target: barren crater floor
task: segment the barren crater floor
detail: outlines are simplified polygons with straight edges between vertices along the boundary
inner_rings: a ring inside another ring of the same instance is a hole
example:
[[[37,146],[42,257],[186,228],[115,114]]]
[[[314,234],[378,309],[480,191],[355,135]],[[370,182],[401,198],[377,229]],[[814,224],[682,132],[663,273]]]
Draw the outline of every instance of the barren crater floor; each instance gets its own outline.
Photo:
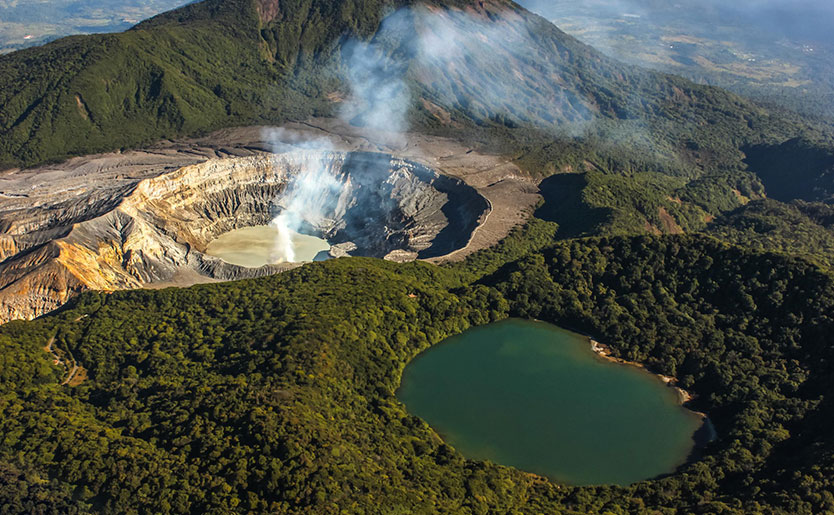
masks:
[[[228,280],[273,274],[296,264],[269,264],[266,259],[244,261],[217,257],[208,248],[220,237],[239,239],[244,233],[232,233],[243,229],[258,231],[287,206],[283,196],[290,180],[311,166],[319,167],[333,185],[322,216],[302,227],[303,231],[331,244],[311,248],[310,252],[330,249],[330,256],[361,255],[404,261],[420,258],[438,258],[466,247],[490,210],[490,203],[465,181],[442,174],[424,165],[379,152],[293,151],[217,159],[161,171],[157,175],[136,181],[112,181],[103,187],[66,188],[33,198],[7,196],[0,211],[0,321],[39,316],[63,304],[76,293],[87,289],[118,290],[165,284],[186,276]]]

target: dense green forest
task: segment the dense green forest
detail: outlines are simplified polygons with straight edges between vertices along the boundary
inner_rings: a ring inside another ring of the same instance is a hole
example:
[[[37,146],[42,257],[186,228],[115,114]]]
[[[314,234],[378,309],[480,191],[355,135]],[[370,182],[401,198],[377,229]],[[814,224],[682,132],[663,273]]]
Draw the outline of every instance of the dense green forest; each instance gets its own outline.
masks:
[[[380,22],[398,6],[425,6],[439,13],[470,3],[453,0],[342,2],[325,1],[206,0],[155,17],[123,33],[74,37],[0,56],[0,166],[30,166],[79,154],[141,146],[165,138],[199,134],[222,127],[296,120],[339,112],[333,96],[345,96],[345,45],[353,38],[369,40],[405,70],[414,69],[413,38],[420,22],[406,15],[393,30]],[[413,101],[408,117],[413,129],[452,135],[517,154],[536,174],[549,173],[560,163],[581,161],[589,153],[624,167],[686,175],[744,170],[744,148],[770,148],[799,136],[826,151],[829,128],[788,113],[771,111],[732,93],[615,62],[571,37],[548,22],[505,0],[495,0],[478,4],[475,19],[492,19],[525,34],[524,42],[491,40],[483,52],[494,52],[502,66],[473,54],[448,66],[405,73]],[[478,39],[488,27],[463,24],[461,38]],[[495,94],[495,84],[513,89]],[[563,157],[566,148],[580,150]]]
[[[411,90],[447,113],[451,123],[442,123],[419,101],[409,114],[414,127],[507,155],[540,183],[543,202],[529,222],[498,245],[453,265],[397,264],[360,257],[309,264],[269,278],[155,291],[86,292],[41,320],[0,325],[0,513],[767,513],[806,514],[834,512],[834,381],[830,335],[834,333],[834,283],[830,271],[834,246],[834,147],[826,130],[723,91],[615,63],[509,2],[495,0],[480,7],[491,17],[506,7],[517,11],[540,51],[554,58],[520,67],[541,74],[518,86],[519,109],[498,113],[478,84],[448,73],[426,81],[409,75]],[[341,43],[350,37],[376,38],[390,55],[408,54],[402,39],[379,32],[383,14],[410,1],[207,0],[155,17],[122,34],[68,38],[0,58],[0,167],[32,165],[81,153],[120,148],[234,125],[277,122],[335,113],[329,94],[343,91]],[[395,398],[402,370],[415,355],[455,333],[510,316],[540,319],[595,335],[618,355],[675,378],[696,396],[689,407],[709,414],[719,437],[673,474],[627,486],[570,487],[508,467],[465,459]],[[582,110],[575,105],[550,113],[540,96],[545,84],[592,107],[594,122],[581,137],[552,130]],[[490,80],[514,82],[512,65],[489,70]],[[431,0],[432,8],[446,9],[464,2]],[[460,88],[462,98],[449,102],[442,92]],[[544,78],[559,72],[560,85]]]
[[[706,232],[720,239],[751,249],[779,252],[802,257],[829,269],[834,267],[834,207],[828,204],[799,201],[783,203],[770,199],[762,199],[728,212],[709,225]]]
[[[703,233],[746,248],[779,253],[802,257],[829,269],[834,263],[834,212],[830,202],[795,200],[784,202],[769,197],[760,177],[748,171],[718,174],[707,174],[694,179],[647,171],[618,170],[617,165],[591,157],[583,172],[575,173],[558,173],[543,179],[539,187],[545,202],[535,211],[538,218],[558,224],[557,239],[602,235]]]
[[[33,322],[13,322],[0,327],[2,395],[0,399],[0,502],[7,512],[138,512],[419,513],[585,513],[589,512],[818,513],[833,509],[834,445],[830,411],[834,286],[831,277],[805,261],[742,250],[705,236],[605,237],[554,243],[555,224],[535,219],[497,246],[456,265],[396,264],[359,257],[313,264],[269,278],[180,289],[84,294],[60,311]],[[394,395],[403,367],[414,355],[454,333],[512,315],[542,319],[597,335],[624,358],[642,361],[656,371],[678,377],[682,385],[698,395],[691,407],[708,412],[719,433],[700,461],[683,466],[676,474],[626,487],[570,487],[499,465],[466,460],[446,444],[422,421],[410,415]],[[49,363],[48,343],[86,369],[86,378],[77,386],[60,385],[65,370]]]

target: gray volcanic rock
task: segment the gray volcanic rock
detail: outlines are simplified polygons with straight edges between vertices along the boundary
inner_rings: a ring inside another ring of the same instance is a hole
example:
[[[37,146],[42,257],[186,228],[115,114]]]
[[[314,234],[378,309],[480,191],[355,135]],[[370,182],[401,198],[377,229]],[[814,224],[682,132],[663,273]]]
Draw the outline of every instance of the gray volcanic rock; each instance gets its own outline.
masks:
[[[345,242],[333,245],[332,245],[328,253],[328,257],[333,258],[347,257],[351,255],[350,253],[355,251],[358,247],[352,242]]]
[[[324,167],[330,181],[340,186],[327,194],[334,196],[323,219],[301,230],[327,239],[333,246],[330,255],[360,255],[401,260],[445,255],[465,245],[489,208],[486,200],[461,181],[440,174],[424,166],[383,154],[306,151],[212,160],[178,169],[114,189],[89,189],[78,195],[59,193],[52,204],[42,200],[32,207],[19,202],[0,212],[0,322],[18,318],[33,318],[56,308],[80,291],[91,289],[110,291],[171,282],[187,271],[220,281],[269,275],[298,265],[279,264],[247,269],[204,254],[208,244],[223,233],[239,228],[267,224],[282,208],[286,189],[292,178],[313,162]]]

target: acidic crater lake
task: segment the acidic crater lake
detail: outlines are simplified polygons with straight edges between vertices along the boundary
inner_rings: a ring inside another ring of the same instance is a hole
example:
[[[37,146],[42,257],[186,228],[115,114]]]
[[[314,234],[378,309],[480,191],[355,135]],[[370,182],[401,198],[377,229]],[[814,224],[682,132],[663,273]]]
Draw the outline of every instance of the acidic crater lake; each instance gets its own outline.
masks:
[[[273,226],[253,226],[234,230],[223,234],[209,243],[205,254],[219,258],[228,263],[245,267],[254,268],[280,262],[279,257],[280,253],[276,252],[276,241],[278,237],[278,229]],[[326,259],[330,245],[323,239],[313,236],[292,232],[290,237],[295,255],[294,262],[302,262]]]
[[[411,413],[428,422],[444,440],[468,458],[486,460],[546,476],[571,485],[610,484],[625,485],[673,472],[689,458],[698,437],[709,432],[708,420],[680,406],[677,392],[663,383],[659,378],[637,367],[610,362],[593,353],[587,337],[545,323],[513,319],[471,329],[451,338],[419,355],[405,369],[397,395]]]

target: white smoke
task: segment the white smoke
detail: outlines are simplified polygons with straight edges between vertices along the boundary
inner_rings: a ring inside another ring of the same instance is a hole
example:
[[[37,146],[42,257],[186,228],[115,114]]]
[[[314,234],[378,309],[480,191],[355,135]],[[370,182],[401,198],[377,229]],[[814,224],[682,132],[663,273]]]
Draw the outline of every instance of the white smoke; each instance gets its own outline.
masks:
[[[408,122],[407,116],[411,101],[411,95],[405,81],[405,67],[389,57],[375,44],[357,41],[351,41],[343,47],[343,55],[347,71],[347,80],[350,91],[350,97],[340,110],[340,118],[349,123],[374,132],[375,139],[390,146],[400,146],[404,143]]]
[[[296,133],[279,129],[267,132],[266,139],[272,143],[273,153],[286,152],[294,173],[289,178],[286,188],[278,201],[280,211],[269,224],[277,230],[274,248],[271,257],[272,262],[293,262],[296,258],[292,235],[303,231],[316,231],[329,222],[328,217],[344,210],[345,193],[351,186],[349,179],[344,180],[332,170],[334,146],[331,141],[323,138],[314,140],[300,139]],[[349,89],[348,100],[340,107],[339,116],[344,122],[361,128],[370,140],[393,147],[405,145],[411,96],[406,83],[404,65],[387,56],[380,47],[372,42],[353,40],[342,46],[342,54],[345,82]]]
[[[408,140],[409,116],[414,106],[413,86],[428,88],[437,104],[459,109],[482,119],[536,124],[549,119],[549,111],[572,113],[571,130],[581,132],[593,117],[584,100],[557,85],[560,67],[553,60],[553,47],[536,40],[527,21],[510,9],[495,20],[485,15],[454,10],[431,11],[417,7],[401,9],[386,17],[373,39],[366,41],[353,40],[341,45],[338,68],[349,91],[338,112],[343,121],[360,129],[369,141],[400,149]],[[271,223],[278,230],[274,257],[278,262],[296,259],[290,234],[316,228],[342,195],[346,183],[338,181],[327,167],[328,158],[321,157],[323,151],[334,150],[330,141],[295,141],[289,132],[273,132],[268,136],[276,152],[297,149],[318,151],[297,154],[296,170],[279,202],[281,210]],[[530,82],[542,65],[548,65],[554,83],[545,85]],[[507,84],[506,67],[512,67],[519,81]],[[527,113],[531,105],[535,115],[533,120]]]
[[[290,217],[283,212],[277,216],[270,222],[270,226],[274,227],[277,232],[273,248],[270,255],[270,262],[275,263],[295,262],[295,253],[294,244],[292,240],[293,231],[290,227],[291,224]]]
[[[341,207],[345,185],[333,168],[334,164],[334,150],[332,142],[326,138],[312,139],[300,139],[297,133],[281,129],[271,129],[264,135],[272,144],[273,152],[282,153],[289,164],[288,179],[285,190],[278,200],[280,211],[269,224],[278,231],[270,258],[273,263],[292,262],[297,260],[292,235],[306,231],[316,231],[327,225],[328,221]]]

